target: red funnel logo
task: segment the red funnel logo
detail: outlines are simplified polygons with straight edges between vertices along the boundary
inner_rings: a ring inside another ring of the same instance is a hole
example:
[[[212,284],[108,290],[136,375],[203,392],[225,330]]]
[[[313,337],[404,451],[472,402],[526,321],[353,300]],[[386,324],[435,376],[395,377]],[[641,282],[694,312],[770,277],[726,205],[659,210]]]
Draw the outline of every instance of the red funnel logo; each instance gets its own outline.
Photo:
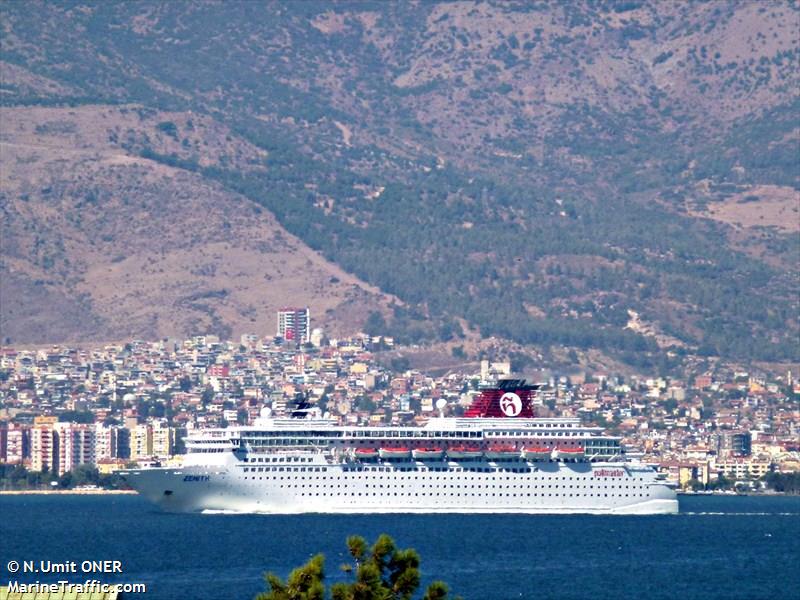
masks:
[[[482,389],[479,395],[474,398],[472,403],[465,413],[465,417],[480,418],[534,418],[532,407],[531,395],[539,386],[527,385],[524,380],[502,380],[494,387],[486,387]]]
[[[520,414],[522,407],[522,402],[520,396],[513,392],[505,392],[500,399],[500,407],[503,413],[508,417],[515,417]]]

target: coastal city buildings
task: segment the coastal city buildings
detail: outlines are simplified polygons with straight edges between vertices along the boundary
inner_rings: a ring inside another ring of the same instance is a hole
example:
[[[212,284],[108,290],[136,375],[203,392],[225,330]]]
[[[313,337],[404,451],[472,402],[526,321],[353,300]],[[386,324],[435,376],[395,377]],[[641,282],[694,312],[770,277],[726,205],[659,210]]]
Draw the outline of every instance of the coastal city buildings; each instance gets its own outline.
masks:
[[[51,416],[36,416],[34,420],[34,425],[31,431],[31,470],[40,472],[45,471],[55,471],[57,466],[58,448],[54,425],[57,421],[57,417]]]
[[[9,464],[22,464],[26,458],[30,458],[30,452],[29,448],[30,440],[30,430],[24,426],[18,425],[8,425],[9,429],[6,437],[5,462]]]
[[[311,333],[310,324],[310,311],[308,307],[304,308],[281,308],[277,314],[277,335],[289,341],[293,341],[299,343],[309,343]]]
[[[60,476],[80,465],[85,464],[95,465],[96,461],[96,430],[92,424],[65,423],[59,423],[54,427],[58,450],[57,471]]]
[[[108,472],[131,463],[150,464],[179,460],[187,430],[250,423],[266,405],[276,414],[287,414],[300,402],[311,404],[343,424],[420,424],[437,414],[462,415],[484,382],[510,375],[510,363],[487,360],[472,373],[452,373],[435,377],[416,370],[394,372],[377,362],[378,352],[387,347],[384,339],[360,335],[313,345],[293,343],[291,336],[263,337],[251,333],[234,342],[208,335],[184,340],[139,341],[93,348],[56,346],[32,350],[0,347],[0,462],[25,465],[29,470],[63,474],[84,463]],[[546,370],[524,374],[541,385],[533,400],[536,416],[580,417],[586,424],[594,423],[621,437],[629,452],[657,465],[672,479],[685,487],[711,484],[721,477],[753,483],[769,471],[800,471],[800,388],[790,374],[751,373],[731,368],[720,367],[684,379],[595,373],[561,374]],[[307,312],[305,324],[294,329],[302,340],[308,334]]]
[[[7,463],[7,445],[8,423],[4,421],[0,423],[0,463]]]

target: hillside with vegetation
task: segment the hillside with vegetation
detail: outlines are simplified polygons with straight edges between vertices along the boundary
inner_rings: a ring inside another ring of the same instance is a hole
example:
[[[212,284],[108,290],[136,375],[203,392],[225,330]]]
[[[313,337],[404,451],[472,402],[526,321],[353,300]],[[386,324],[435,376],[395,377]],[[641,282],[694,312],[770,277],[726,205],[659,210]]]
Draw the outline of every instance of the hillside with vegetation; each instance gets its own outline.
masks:
[[[368,329],[389,331],[405,342],[457,342],[465,330],[506,339],[527,348],[596,349],[639,367],[694,354],[744,360],[797,361],[799,235],[798,6],[792,2],[619,2],[372,3],[5,3],[2,8],[3,170],[12,177],[28,168],[15,130],[40,110],[54,111],[25,143],[46,145],[70,111],[114,112],[120,123],[106,123],[103,145],[148,170],[123,182],[133,196],[158,172],[185,190],[190,181],[203,198],[202,213],[218,205],[214,193],[225,194],[231,203],[225,213],[260,228],[250,215],[259,207],[308,247],[359,280],[394,297],[357,312]],[[46,192],[29,193],[27,226],[8,224],[15,254],[4,248],[2,269],[15,269],[2,288],[11,298],[24,298],[42,277],[30,265],[49,247],[48,278],[71,282],[75,267],[56,241],[70,225],[46,220]],[[189,198],[144,190],[140,215],[150,221],[180,223]],[[86,159],[66,175],[47,169],[53,179],[64,179],[64,198],[87,197],[100,165]],[[84,284],[56,288],[75,315],[100,313],[95,284],[83,276]],[[96,195],[91,218],[130,219],[111,193]],[[247,235],[225,229],[225,219],[212,219],[208,235],[234,244]],[[205,299],[220,324],[240,330],[213,296]],[[124,330],[130,316],[108,312],[92,332],[110,336],[107,321],[115,318]],[[21,206],[21,187],[5,184],[3,206]],[[15,331],[14,340],[34,339],[34,314]],[[240,284],[255,294],[267,284],[246,276]],[[140,228],[142,244],[157,235],[155,226]],[[133,126],[122,110],[145,113]],[[175,318],[157,317],[149,333]],[[176,327],[185,330],[208,325],[208,320]],[[107,172],[102,179],[114,191],[115,177]],[[113,255],[127,261],[127,243]],[[100,259],[87,257],[86,272]],[[161,253],[175,245],[166,237]],[[329,283],[314,275],[320,289]]]
[[[244,332],[275,332],[277,309],[285,305],[309,305],[316,324],[325,326],[330,334],[348,334],[363,323],[352,315],[386,307],[389,300],[377,290],[338,268],[281,227],[270,213],[257,204],[196,173],[166,165],[125,148],[140,139],[162,152],[191,147],[201,163],[211,166],[223,161],[244,172],[267,153],[239,140],[227,142],[228,130],[207,117],[158,111],[137,106],[84,105],[72,107],[1,107],[0,118],[15,125],[4,130],[1,218],[0,222],[2,331],[3,343],[44,343],[56,341],[106,341],[179,337],[207,331],[227,339]],[[185,131],[181,141],[172,138],[176,122]]]

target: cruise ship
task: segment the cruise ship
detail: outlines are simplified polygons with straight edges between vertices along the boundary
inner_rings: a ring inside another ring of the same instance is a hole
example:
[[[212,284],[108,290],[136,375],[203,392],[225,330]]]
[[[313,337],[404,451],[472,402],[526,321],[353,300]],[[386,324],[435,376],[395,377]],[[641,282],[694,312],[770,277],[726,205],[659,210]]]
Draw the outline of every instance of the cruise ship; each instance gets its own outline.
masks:
[[[463,417],[433,417],[422,427],[371,427],[341,426],[312,408],[295,410],[290,417],[275,417],[266,408],[252,426],[197,430],[186,438],[187,455],[183,467],[155,467],[123,471],[122,476],[141,494],[168,511],[222,513],[560,513],[629,514],[677,513],[678,503],[676,489],[649,465],[627,458],[619,438],[603,435],[602,428],[582,426],[578,418],[535,418],[532,399],[537,387],[511,378],[481,390]]]

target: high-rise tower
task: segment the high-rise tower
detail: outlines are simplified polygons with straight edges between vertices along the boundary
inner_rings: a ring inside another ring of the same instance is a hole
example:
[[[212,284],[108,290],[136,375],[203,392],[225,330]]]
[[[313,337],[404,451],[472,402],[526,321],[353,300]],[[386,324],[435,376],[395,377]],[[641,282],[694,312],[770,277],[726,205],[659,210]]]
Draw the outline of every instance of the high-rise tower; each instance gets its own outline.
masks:
[[[299,343],[308,343],[310,339],[310,312],[308,307],[302,308],[294,308],[286,307],[279,310],[277,316],[278,318],[277,335],[282,337],[288,341],[293,341]]]

